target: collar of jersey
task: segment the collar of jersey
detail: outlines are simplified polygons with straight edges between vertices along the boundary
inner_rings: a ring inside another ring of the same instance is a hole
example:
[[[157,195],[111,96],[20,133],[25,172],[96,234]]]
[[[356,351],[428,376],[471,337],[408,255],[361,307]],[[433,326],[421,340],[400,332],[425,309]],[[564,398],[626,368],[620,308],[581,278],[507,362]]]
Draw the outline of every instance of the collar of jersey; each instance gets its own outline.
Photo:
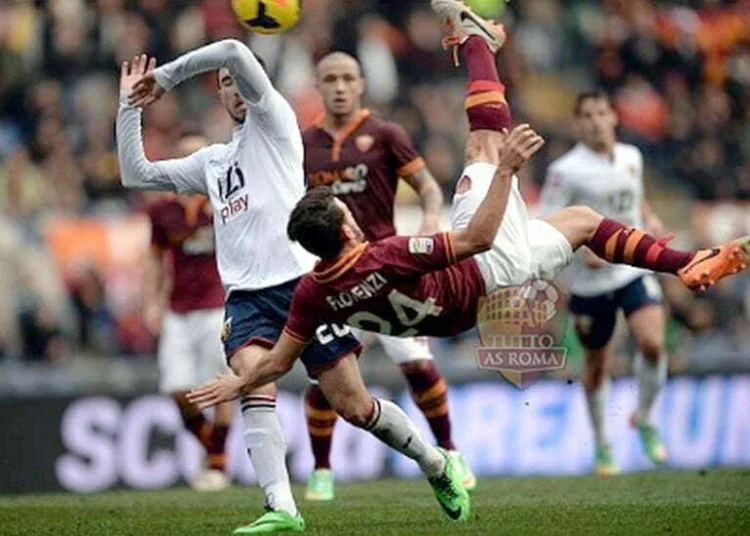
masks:
[[[315,266],[312,276],[315,281],[319,283],[327,283],[338,278],[354,266],[359,259],[369,246],[369,242],[365,242],[360,244],[335,261],[329,266],[325,266],[326,262],[318,261]]]
[[[336,137],[346,137],[364,120],[372,114],[368,108],[363,108],[358,111],[356,115],[340,129],[336,133]],[[319,128],[331,134],[329,130],[325,128],[325,114],[323,113],[316,119],[315,125]]]

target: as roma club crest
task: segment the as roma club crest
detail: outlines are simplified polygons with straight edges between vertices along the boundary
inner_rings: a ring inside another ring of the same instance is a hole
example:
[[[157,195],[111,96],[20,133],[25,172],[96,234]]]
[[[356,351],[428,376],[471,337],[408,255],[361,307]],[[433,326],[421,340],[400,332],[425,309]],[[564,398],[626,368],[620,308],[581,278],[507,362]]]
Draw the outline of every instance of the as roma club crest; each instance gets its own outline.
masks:
[[[373,136],[365,134],[355,137],[355,145],[359,151],[363,153],[369,151],[373,147],[375,140]]]

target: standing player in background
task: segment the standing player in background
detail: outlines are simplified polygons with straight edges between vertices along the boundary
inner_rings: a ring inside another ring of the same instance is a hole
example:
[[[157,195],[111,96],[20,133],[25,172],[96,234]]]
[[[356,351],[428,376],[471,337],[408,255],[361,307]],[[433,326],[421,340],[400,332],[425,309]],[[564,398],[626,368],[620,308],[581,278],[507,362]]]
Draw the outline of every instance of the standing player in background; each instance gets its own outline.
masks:
[[[609,264],[584,247],[574,261],[574,270],[571,276],[569,309],[575,318],[575,327],[586,353],[582,379],[595,439],[595,471],[602,476],[610,476],[618,473],[605,423],[605,413],[610,385],[609,371],[613,354],[612,339],[616,324],[618,311],[622,309],[638,348],[634,366],[639,385],[638,406],[630,420],[638,433],[645,453],[653,463],[660,464],[667,460],[667,452],[651,420],[651,410],[667,375],[667,358],[664,339],[665,315],[660,286],[654,274],[647,270],[619,264]],[[617,116],[606,93],[597,91],[579,94],[575,109],[575,125],[580,141],[573,149],[551,164],[542,194],[542,214],[547,215],[570,205],[586,204],[607,217],[614,218],[630,226],[645,228],[654,236],[663,235],[663,226],[644,198],[642,153],[634,146],[616,142]],[[635,244],[628,241],[625,246],[625,258],[633,256]]]
[[[304,194],[303,147],[295,114],[283,96],[273,87],[259,61],[245,45],[235,40],[225,40],[196,49],[155,70],[155,62],[142,55],[122,64],[120,104],[117,119],[117,142],[122,181],[125,187],[202,194],[209,197],[214,213],[214,229],[219,273],[227,295],[223,331],[225,353],[233,370],[238,373],[262,361],[283,327],[291,298],[299,278],[310,270],[314,259],[285,237],[286,222],[295,203]],[[149,105],[182,81],[209,71],[218,71],[219,98],[236,125],[230,143],[210,145],[179,159],[151,162],[145,157],[141,132],[141,107]],[[285,461],[286,443],[276,415],[276,385],[268,384],[243,393],[241,405],[245,429],[244,438],[259,483],[264,493],[268,511],[254,523],[236,530],[239,535],[278,531],[303,532],[305,525],[294,500]],[[324,342],[315,342],[306,349],[304,360],[309,370],[357,350],[360,344],[352,337],[333,334]]]
[[[208,454],[206,466],[190,484],[199,491],[217,491],[225,488],[230,484],[225,472],[225,442],[234,413],[234,404],[224,404],[217,406],[213,423],[206,419],[202,412],[186,400],[185,395],[189,390],[227,370],[220,337],[222,326],[224,295],[216,266],[212,216],[206,196],[163,194],[162,198],[150,205],[147,211],[151,225],[151,251],[147,266],[144,298],[146,323],[152,333],[159,336],[158,356],[160,375],[160,390],[175,399],[186,428],[200,441]],[[177,156],[186,156],[205,146],[207,142],[202,136],[190,135],[180,139]]]
[[[316,67],[316,86],[321,95],[325,112],[317,124],[303,133],[305,152],[305,170],[308,187],[329,185],[335,195],[347,205],[364,231],[366,239],[372,242],[395,235],[394,206],[399,177],[403,178],[419,195],[423,212],[420,235],[432,235],[438,231],[443,198],[440,188],[404,130],[400,126],[375,116],[361,106],[365,85],[358,62],[348,54],[335,52],[323,58]],[[476,487],[476,479],[452,441],[447,396],[447,385],[436,367],[426,337],[400,338],[378,335],[381,346],[403,373],[415,402],[426,417],[438,445],[452,454],[464,474],[463,483],[469,491]],[[312,383],[307,390],[305,401],[308,429],[315,461],[315,470],[310,474],[306,496],[308,500],[333,500],[334,485],[330,462],[330,453],[334,426],[337,416],[317,385]]]

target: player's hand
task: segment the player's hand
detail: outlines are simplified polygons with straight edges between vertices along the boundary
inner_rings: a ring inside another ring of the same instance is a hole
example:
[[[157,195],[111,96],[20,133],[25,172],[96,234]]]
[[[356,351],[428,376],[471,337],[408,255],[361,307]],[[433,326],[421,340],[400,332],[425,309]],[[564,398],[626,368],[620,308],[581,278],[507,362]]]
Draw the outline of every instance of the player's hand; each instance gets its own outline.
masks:
[[[545,142],[543,138],[536,133],[529,125],[524,123],[515,127],[506,137],[504,143],[500,145],[498,152],[498,166],[507,168],[515,173],[543,146]]]
[[[187,394],[187,400],[202,410],[215,406],[222,403],[231,401],[239,397],[244,384],[243,378],[231,373],[218,376],[216,380],[197,387]]]
[[[153,74],[156,66],[156,59],[152,57],[149,59],[147,55],[143,54],[142,55],[134,57],[132,63],[124,62],[121,67],[120,89],[128,94],[129,103],[133,106],[140,107],[148,106],[160,98],[165,92],[164,88],[158,85]]]

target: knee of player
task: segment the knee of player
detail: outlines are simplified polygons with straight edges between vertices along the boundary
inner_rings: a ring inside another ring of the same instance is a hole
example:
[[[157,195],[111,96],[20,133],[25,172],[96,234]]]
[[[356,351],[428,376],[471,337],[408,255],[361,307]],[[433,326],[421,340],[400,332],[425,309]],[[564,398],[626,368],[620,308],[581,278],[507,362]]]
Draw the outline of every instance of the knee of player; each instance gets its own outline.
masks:
[[[662,336],[657,335],[641,339],[638,344],[641,352],[646,360],[651,363],[654,364],[658,363],[664,353],[664,341]]]
[[[354,426],[361,428],[366,427],[372,417],[373,409],[373,402],[371,398],[367,397],[353,397],[342,401],[338,401],[334,408],[339,415],[345,420]]]
[[[600,213],[590,207],[582,205],[575,205],[565,209],[568,217],[573,218],[586,234],[593,235],[601,222],[605,218]]]

